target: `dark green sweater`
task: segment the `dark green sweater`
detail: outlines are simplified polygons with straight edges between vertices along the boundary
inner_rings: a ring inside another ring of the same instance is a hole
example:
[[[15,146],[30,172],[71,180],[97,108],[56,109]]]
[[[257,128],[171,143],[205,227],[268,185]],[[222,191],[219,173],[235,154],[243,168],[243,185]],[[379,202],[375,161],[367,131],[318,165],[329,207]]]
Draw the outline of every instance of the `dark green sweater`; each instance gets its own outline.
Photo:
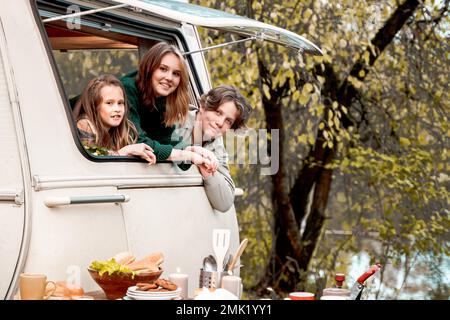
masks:
[[[160,97],[156,99],[154,109],[141,105],[139,91],[136,84],[137,70],[119,79],[125,88],[129,109],[129,118],[134,124],[138,132],[138,143],[145,143],[153,148],[157,161],[162,161],[167,160],[171,153],[173,148],[180,149],[184,149],[187,145],[179,136],[174,133],[175,126],[167,127],[164,124],[164,113],[166,109],[165,97]]]

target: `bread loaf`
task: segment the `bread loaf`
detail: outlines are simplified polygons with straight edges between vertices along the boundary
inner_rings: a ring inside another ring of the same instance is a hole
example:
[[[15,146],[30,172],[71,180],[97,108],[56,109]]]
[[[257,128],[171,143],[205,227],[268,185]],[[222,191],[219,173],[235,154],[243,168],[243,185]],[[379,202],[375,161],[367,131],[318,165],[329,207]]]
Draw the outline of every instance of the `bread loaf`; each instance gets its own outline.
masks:
[[[136,261],[127,265],[128,268],[134,271],[143,271],[148,272],[157,271],[159,270],[159,266],[163,263],[164,259],[163,253],[161,252],[157,252],[149,255],[142,259],[143,260]]]
[[[130,252],[121,252],[112,257],[116,262],[122,265],[127,265],[133,262],[135,259],[134,255]]]

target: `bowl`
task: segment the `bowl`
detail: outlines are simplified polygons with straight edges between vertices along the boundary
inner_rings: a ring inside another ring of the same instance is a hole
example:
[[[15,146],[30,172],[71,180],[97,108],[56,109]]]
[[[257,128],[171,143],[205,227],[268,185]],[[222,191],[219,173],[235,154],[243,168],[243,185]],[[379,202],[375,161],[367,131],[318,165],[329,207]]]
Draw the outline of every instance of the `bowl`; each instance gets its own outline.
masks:
[[[109,274],[105,272],[101,277],[98,272],[98,271],[88,268],[88,270],[91,276],[95,281],[102,289],[105,293],[107,298],[111,300],[123,298],[126,294],[127,290],[130,286],[134,286],[140,282],[149,282],[157,280],[163,272],[162,268],[157,271],[137,274],[136,274],[133,279],[131,274],[117,273]]]

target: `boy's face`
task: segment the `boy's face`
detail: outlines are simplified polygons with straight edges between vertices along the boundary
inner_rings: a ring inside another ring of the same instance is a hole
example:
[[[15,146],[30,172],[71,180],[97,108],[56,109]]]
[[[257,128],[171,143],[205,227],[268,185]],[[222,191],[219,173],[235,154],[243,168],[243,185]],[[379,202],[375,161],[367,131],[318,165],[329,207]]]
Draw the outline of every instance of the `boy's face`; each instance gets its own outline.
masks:
[[[202,128],[203,136],[204,140],[208,140],[216,138],[225,134],[225,132],[231,128],[235,121],[238,115],[238,109],[233,101],[227,101],[222,104],[215,110],[206,110],[202,107],[200,111],[201,115]]]

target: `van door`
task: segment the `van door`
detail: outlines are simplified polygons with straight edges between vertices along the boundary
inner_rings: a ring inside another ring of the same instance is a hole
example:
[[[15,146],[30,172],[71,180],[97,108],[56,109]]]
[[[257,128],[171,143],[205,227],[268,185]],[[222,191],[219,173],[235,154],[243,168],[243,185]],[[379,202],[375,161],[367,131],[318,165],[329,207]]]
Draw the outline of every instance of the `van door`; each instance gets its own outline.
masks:
[[[0,20],[0,138],[0,148],[1,152],[0,163],[0,298],[5,299],[10,286],[16,269],[21,248],[25,219],[24,186],[21,159],[19,151],[19,142],[16,124],[21,122],[14,118],[13,109],[16,105],[14,95],[14,90],[12,90],[12,80],[5,48],[6,44],[3,37],[3,29]]]
[[[182,23],[188,23],[196,26],[200,26],[214,29],[229,33],[252,37],[256,39],[268,41],[275,43],[313,55],[322,55],[322,50],[313,43],[305,38],[291,31],[284,29],[252,19],[197,5],[178,1],[162,0],[148,0],[144,1],[128,0],[111,0],[110,2],[115,3],[126,4],[133,7],[137,7],[148,12],[151,15]]]

